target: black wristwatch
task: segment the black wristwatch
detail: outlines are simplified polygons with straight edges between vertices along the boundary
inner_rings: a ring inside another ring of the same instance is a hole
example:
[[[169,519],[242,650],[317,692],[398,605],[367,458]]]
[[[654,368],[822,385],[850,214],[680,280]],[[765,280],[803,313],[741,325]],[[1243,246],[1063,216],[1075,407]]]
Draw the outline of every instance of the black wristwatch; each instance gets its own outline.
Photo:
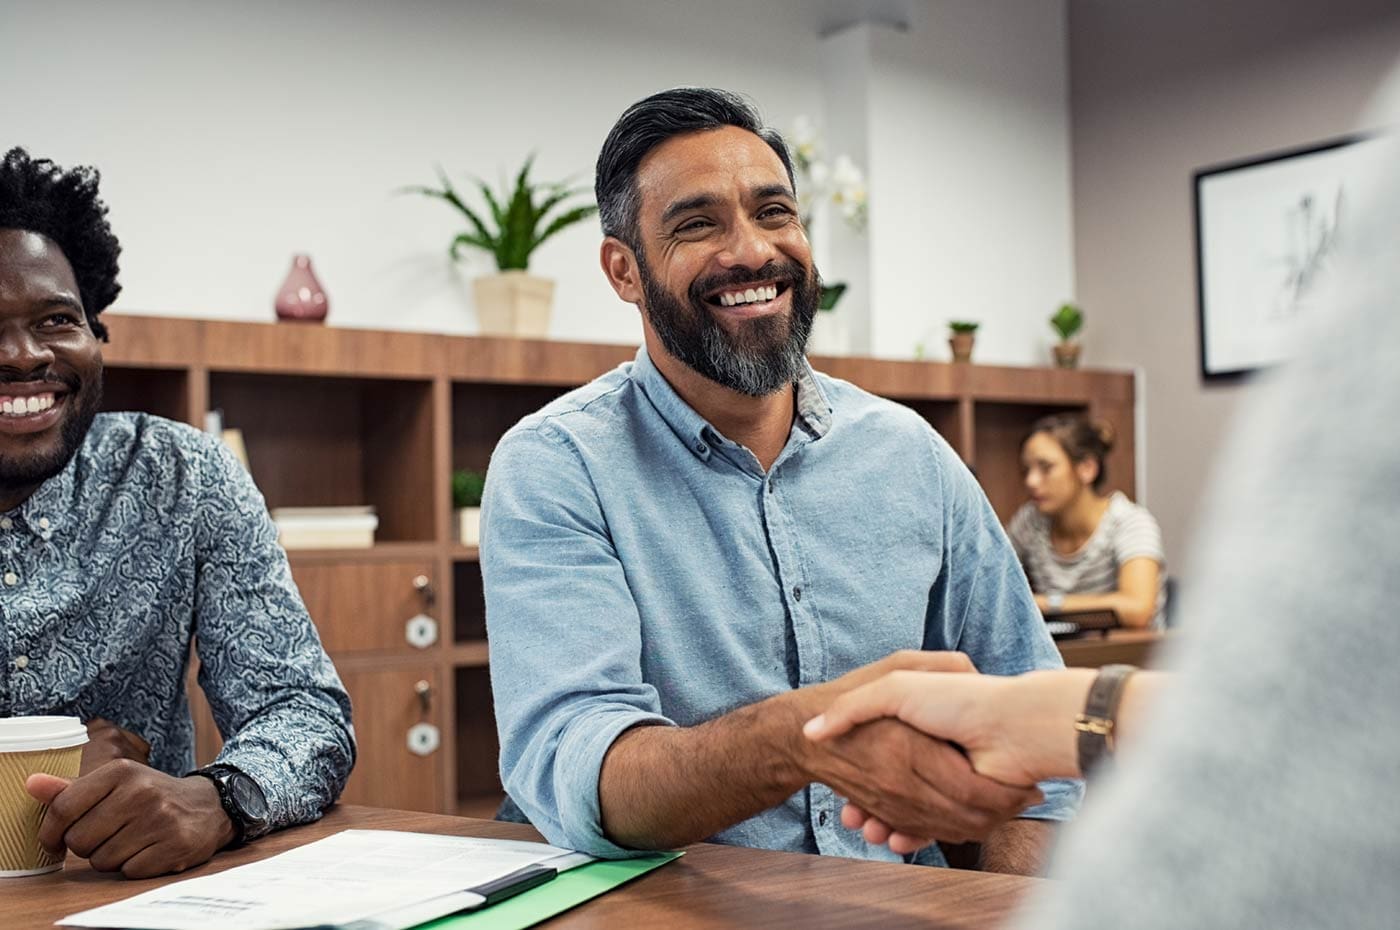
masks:
[[[216,763],[189,773],[187,777],[200,776],[210,779],[215,785],[223,809],[234,825],[236,836],[228,848],[234,848],[269,832],[269,810],[265,794],[255,780],[239,769],[231,765]]]

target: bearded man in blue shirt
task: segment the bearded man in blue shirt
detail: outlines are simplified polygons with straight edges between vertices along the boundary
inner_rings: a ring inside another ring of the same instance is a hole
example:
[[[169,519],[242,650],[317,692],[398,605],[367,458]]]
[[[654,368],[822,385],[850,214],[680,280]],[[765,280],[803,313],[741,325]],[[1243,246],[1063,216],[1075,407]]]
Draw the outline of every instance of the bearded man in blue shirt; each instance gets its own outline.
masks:
[[[949,446],[916,413],[811,370],[803,354],[821,289],[800,218],[788,149],[741,97],[711,89],[676,89],[637,102],[615,124],[598,159],[596,187],[603,228],[602,267],[615,292],[640,309],[645,341],[635,360],[529,415],[506,435],[493,454],[484,503],[482,560],[503,781],[511,797],[551,842],[606,857],[704,840],[871,859],[900,858],[839,821],[844,798],[905,835],[929,841],[907,861],[945,865],[939,842],[980,841],[986,870],[1037,872],[1053,821],[1071,817],[1080,797],[1078,782],[1049,782],[1025,792],[976,776],[958,750],[887,719],[820,747],[802,739],[801,726],[841,693],[895,668],[1013,673],[1061,666],[1018,562],[985,496]]]
[[[98,316],[117,296],[118,247],[98,194],[95,170],[66,170],[13,148],[0,164],[0,594],[0,716],[71,715],[83,719],[90,733],[76,781],[34,774],[25,787],[47,807],[39,841],[55,852],[68,848],[98,869],[144,878],[200,865],[221,849],[288,825],[314,819],[338,797],[355,759],[349,700],[301,601],[262,499],[244,469],[220,443],[192,428],[141,413],[100,414],[105,329]],[[184,684],[192,644],[201,658],[199,680],[225,742],[214,764],[193,772],[193,731]]]

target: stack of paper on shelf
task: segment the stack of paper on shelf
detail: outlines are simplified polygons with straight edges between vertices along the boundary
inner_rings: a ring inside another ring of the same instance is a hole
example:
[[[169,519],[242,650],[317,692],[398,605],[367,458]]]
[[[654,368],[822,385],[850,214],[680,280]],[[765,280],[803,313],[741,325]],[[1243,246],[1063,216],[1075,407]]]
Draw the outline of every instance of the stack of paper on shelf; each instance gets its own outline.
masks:
[[[351,506],[347,507],[293,507],[275,508],[270,512],[279,531],[279,542],[286,549],[335,548],[367,548],[373,546],[378,519],[372,506]]]

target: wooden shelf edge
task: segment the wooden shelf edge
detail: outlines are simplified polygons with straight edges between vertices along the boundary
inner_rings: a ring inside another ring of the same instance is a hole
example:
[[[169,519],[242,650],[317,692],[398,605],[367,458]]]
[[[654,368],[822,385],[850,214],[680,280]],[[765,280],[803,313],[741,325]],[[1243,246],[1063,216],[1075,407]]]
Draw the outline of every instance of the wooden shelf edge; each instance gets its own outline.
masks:
[[[450,555],[453,561],[460,562],[474,562],[479,561],[479,547],[475,546],[467,546],[454,543],[451,548]]]

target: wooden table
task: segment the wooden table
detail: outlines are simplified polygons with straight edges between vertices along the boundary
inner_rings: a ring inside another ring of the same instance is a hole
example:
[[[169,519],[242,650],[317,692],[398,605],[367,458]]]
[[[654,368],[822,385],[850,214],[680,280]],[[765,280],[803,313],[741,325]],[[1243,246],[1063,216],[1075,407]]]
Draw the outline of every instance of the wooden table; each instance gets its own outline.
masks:
[[[670,930],[706,927],[777,927],[827,928],[922,926],[946,928],[998,927],[1039,879],[776,852],[698,843],[679,859],[541,925],[548,928],[603,928],[663,926]],[[60,918],[183,878],[209,874],[280,852],[347,828],[386,829],[520,839],[540,839],[536,831],[524,826],[430,814],[341,805],[317,823],[277,833],[244,848],[221,854],[208,864],[180,875],[137,882],[91,871],[85,861],[69,857],[65,870],[31,878],[0,879],[0,926],[8,930],[47,930]]]
[[[1155,651],[1165,639],[1165,633],[1149,630],[1113,629],[1104,634],[1091,633],[1079,638],[1057,641],[1057,646],[1067,666],[1076,667],[1100,667],[1107,664],[1124,663],[1147,668]]]

